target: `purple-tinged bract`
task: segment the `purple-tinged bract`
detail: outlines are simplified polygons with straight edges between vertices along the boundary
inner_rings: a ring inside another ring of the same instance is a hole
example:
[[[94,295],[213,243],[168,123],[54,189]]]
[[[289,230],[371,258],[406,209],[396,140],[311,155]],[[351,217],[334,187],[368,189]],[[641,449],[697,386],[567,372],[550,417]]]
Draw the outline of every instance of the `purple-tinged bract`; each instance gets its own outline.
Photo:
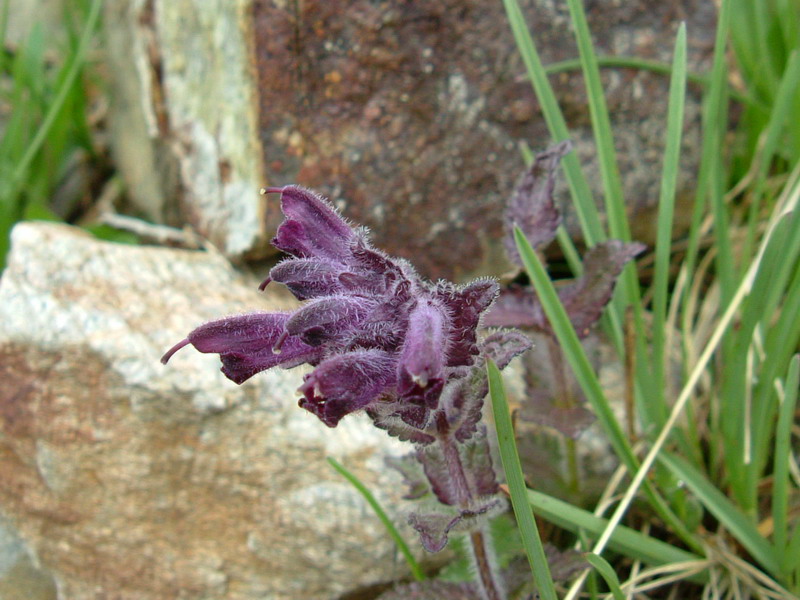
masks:
[[[584,260],[584,274],[574,280],[558,288],[557,293],[579,337],[584,338],[590,333],[590,329],[599,319],[605,306],[611,299],[617,279],[626,264],[645,249],[645,245],[635,242],[622,242],[618,240],[609,240],[601,243],[589,250]],[[487,326],[508,327],[525,327],[553,336],[552,330],[537,295],[532,288],[516,286],[503,290],[498,299],[485,316],[483,324]]]
[[[505,229],[504,245],[508,256],[517,266],[523,266],[514,239],[514,228],[519,227],[533,248],[543,247],[555,238],[557,229],[561,222],[561,215],[553,199],[557,172],[561,159],[572,150],[572,143],[566,140],[535,156],[531,166],[520,178],[507,204],[504,221]]]
[[[481,317],[498,293],[497,283],[486,278],[461,287],[446,282],[430,283],[419,277],[407,261],[389,257],[370,245],[366,230],[349,225],[327,201],[311,191],[293,185],[264,191],[280,193],[284,220],[271,243],[289,256],[273,268],[261,289],[271,282],[282,282],[304,305],[292,313],[262,313],[229,317],[200,326],[163,356],[164,363],[178,350],[189,343],[202,352],[220,354],[225,375],[240,384],[257,373],[276,366],[288,368],[306,363],[315,367],[302,384],[300,405],[316,415],[327,425],[334,428],[345,415],[364,408],[392,432],[392,424],[404,424],[417,430],[411,438],[426,441],[425,429],[448,381],[465,377],[464,367],[482,366],[477,331]]]

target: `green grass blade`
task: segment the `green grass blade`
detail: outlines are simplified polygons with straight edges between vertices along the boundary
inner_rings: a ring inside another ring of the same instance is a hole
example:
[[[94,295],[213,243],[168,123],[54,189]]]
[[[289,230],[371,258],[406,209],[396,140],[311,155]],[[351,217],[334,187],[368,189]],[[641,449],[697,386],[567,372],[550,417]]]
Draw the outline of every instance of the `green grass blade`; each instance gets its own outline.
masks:
[[[336,460],[328,456],[327,460],[332,467],[350,483],[366,500],[384,526],[396,545],[398,549],[403,555],[407,562],[415,580],[420,581],[426,579],[425,575],[405,541],[396,528],[388,516],[373,495],[359,479]]]
[[[0,72],[5,74],[6,66],[6,62],[5,49],[9,12],[10,0],[2,0],[2,4],[0,4]]]
[[[727,92],[727,65],[725,53],[730,21],[732,0],[722,0],[719,12],[711,79],[711,86],[704,102],[703,119],[703,142],[699,183],[703,185],[697,192],[709,196],[713,216],[717,249],[716,264],[722,292],[721,305],[727,306],[735,290],[735,276],[733,255],[729,232],[729,219],[727,207],[724,202],[724,171],[720,149],[724,147],[724,139],[727,128],[728,107]]]
[[[84,28],[79,45],[73,57],[72,61],[46,114],[38,130],[12,174],[12,185],[18,185],[22,180],[32,161],[44,142],[50,130],[61,110],[72,86],[85,61],[89,46],[99,19],[102,0],[93,0]]]
[[[758,225],[761,221],[760,214],[760,209],[765,191],[767,179],[774,165],[772,160],[776,155],[780,155],[779,147],[787,138],[787,129],[796,118],[798,89],[800,89],[800,52],[794,50],[789,57],[784,74],[777,88],[776,95],[768,123],[763,134],[763,146],[759,156],[759,161],[757,173],[751,192],[748,225],[748,234],[742,250],[743,256],[750,256],[755,241]]]
[[[739,476],[733,481],[732,489],[741,508],[749,515],[756,515],[758,500],[758,485],[771,448],[777,402],[772,384],[776,378],[785,374],[793,349],[785,346],[792,343],[792,332],[797,330],[797,322],[786,322],[787,316],[798,308],[792,303],[780,311],[777,323],[774,318],[783,299],[800,295],[800,289],[787,289],[787,284],[796,278],[800,261],[800,210],[782,216],[774,228],[761,256],[750,293],[745,300],[740,320],[735,331],[730,335],[721,397],[729,401],[735,399],[726,409],[725,427],[726,465]],[[753,374],[748,374],[748,356],[757,357],[753,349],[754,337],[765,329],[770,343],[764,347],[767,352],[763,361],[753,357]],[[742,447],[744,439],[749,439],[749,447]],[[749,415],[749,421],[741,415]],[[781,327],[771,327],[780,323]]]
[[[544,550],[539,535],[532,510],[527,500],[527,492],[516,446],[508,404],[501,373],[493,361],[489,360],[487,364],[487,370],[493,415],[497,431],[498,443],[502,462],[511,497],[513,509],[518,523],[523,545],[541,598],[545,600],[557,600],[555,589]]]
[[[601,178],[605,195],[605,205],[610,237],[626,241],[630,241],[630,231],[624,202],[622,185],[617,160],[609,114],[600,78],[600,74],[585,14],[581,0],[567,0],[583,70],[592,125],[597,151]]]
[[[672,239],[672,231],[683,127],[686,84],[687,56],[686,45],[686,29],[683,23],[678,30],[675,48],[669,94],[666,140],[658,210],[655,254],[652,341],[653,363],[652,377],[655,384],[652,388],[657,395],[652,401],[657,403],[666,410],[664,395],[666,365],[665,328],[667,313],[669,276]]]
[[[550,323],[555,332],[562,349],[580,384],[587,396],[617,455],[631,468],[635,463],[635,457],[619,424],[602,390],[601,386],[566,312],[561,303],[547,273],[522,232],[515,227],[515,238],[521,258]]]
[[[800,521],[795,526],[787,547],[784,557],[783,564],[784,568],[791,573],[792,580],[791,584],[796,588],[800,588]]]
[[[734,6],[732,13],[731,30],[731,36],[735,53],[747,80],[756,89],[762,94],[766,95],[777,86],[778,75],[775,68],[774,55],[770,48],[771,36],[768,29],[771,20],[769,12],[768,2],[754,2],[750,0],[731,0]]]
[[[27,38],[15,57],[12,73],[15,85],[20,84],[30,92],[30,100],[38,107],[45,104],[45,94],[47,85],[46,68],[44,56],[45,50],[45,36],[43,27],[41,23],[34,23]]]
[[[545,270],[532,248],[519,228],[515,228],[514,234],[518,250],[523,263],[564,354],[616,454],[632,473],[637,471],[639,464],[628,441],[607,400],[592,366]],[[698,543],[684,525],[669,509],[664,500],[657,495],[649,481],[644,481],[644,490],[653,508],[684,542],[693,547],[698,547]]]
[[[619,579],[616,573],[610,564],[603,558],[596,554],[590,552],[583,555],[584,557],[603,578],[606,582],[610,590],[614,600],[626,600],[626,596],[621,589]]]
[[[556,140],[569,139],[569,132],[543,65],[533,42],[517,0],[503,0],[511,28],[552,137]],[[575,153],[569,153],[562,161],[573,202],[586,244],[591,247],[608,238],[603,227],[587,181]],[[644,330],[641,307],[639,302],[638,283],[631,267],[626,266],[619,283],[623,299],[634,304],[634,316],[640,331]],[[612,339],[613,344],[622,357],[624,347],[621,323],[623,306],[614,298],[611,309],[604,318],[604,326]],[[646,362],[642,340],[637,340],[638,363],[644,368]],[[637,377],[637,385],[641,388],[647,388],[650,380],[645,374]],[[584,41],[591,45],[590,39],[584,34]],[[649,389],[644,389],[644,394],[649,395]],[[560,236],[560,242],[566,236]],[[620,211],[616,209],[619,217]]]
[[[781,555],[787,550],[789,499],[790,480],[789,475],[789,458],[792,451],[791,444],[791,433],[800,382],[800,354],[796,354],[790,364],[789,370],[783,388],[785,393],[780,406],[776,431],[774,449],[774,479],[772,503],[772,511],[774,531],[773,540],[776,554]]]
[[[534,44],[517,0],[503,0],[514,37],[527,70],[552,137],[558,141],[570,138],[568,129],[543,65]],[[567,177],[567,181],[587,245],[592,246],[607,238],[604,230],[587,181],[581,169],[577,156],[572,151],[561,160]]]
[[[730,0],[722,0],[719,11],[712,67],[707,92],[704,97],[702,112],[702,145],[695,197],[690,224],[689,238],[684,265],[689,281],[693,277],[698,258],[700,243],[700,226],[704,216],[708,200],[712,195],[712,183],[721,177],[716,173],[720,168],[720,150],[723,146],[722,134],[727,113],[726,107],[727,83],[726,57],[730,16]],[[724,265],[720,270],[723,280],[724,298],[729,298],[727,294],[731,277],[728,267]],[[725,235],[719,239],[719,251],[729,258],[731,250],[726,231]],[[688,285],[682,297],[682,309],[685,314],[690,295]],[[685,320],[683,334],[687,339],[692,335],[685,326],[690,324],[690,320]],[[727,221],[718,217],[718,230],[727,225]],[[690,372],[693,365],[685,365],[685,371]]]
[[[632,559],[654,566],[678,562],[701,561],[702,557],[622,525],[618,525],[612,534],[608,544],[609,548]],[[595,537],[600,536],[608,524],[608,520],[553,497],[533,490],[528,490],[528,500],[540,517],[575,534],[584,531]]]
[[[579,53],[585,84],[605,201],[605,209],[610,237],[626,241],[631,239],[609,113],[600,77],[600,73],[586,17],[581,0],[567,0]],[[644,331],[640,302],[641,294],[633,265],[626,265],[618,282],[619,291],[611,301],[611,310],[607,312],[607,324],[619,355],[624,356],[621,333],[621,318],[626,304],[634,304],[634,319],[638,326],[637,331]],[[638,337],[636,350],[641,367],[640,374],[649,370],[645,368],[646,353],[643,345],[644,340]],[[652,377],[638,377],[638,384],[648,397],[653,397]],[[660,417],[664,411],[657,411]]]
[[[775,577],[779,577],[781,573],[781,564],[773,548],[765,538],[760,534],[751,520],[740,511],[730,500],[701,473],[684,460],[667,452],[661,452],[658,458],[675,476],[685,483],[711,514],[715,516],[723,527],[732,534],[753,557],[757,561],[770,573]]]
[[[800,210],[795,210],[780,217],[766,246],[753,283],[753,289],[758,291],[749,295],[742,314],[742,325],[739,330],[745,332],[746,337],[750,339],[751,333],[760,322],[769,322],[786,292],[789,281],[796,275],[800,253]]]

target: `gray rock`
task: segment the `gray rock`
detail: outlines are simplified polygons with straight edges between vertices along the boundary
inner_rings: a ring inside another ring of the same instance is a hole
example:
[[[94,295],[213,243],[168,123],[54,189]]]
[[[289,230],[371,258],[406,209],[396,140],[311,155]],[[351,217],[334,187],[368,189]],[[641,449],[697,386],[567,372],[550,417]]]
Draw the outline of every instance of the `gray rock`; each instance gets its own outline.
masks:
[[[328,466],[324,457],[334,456],[356,473],[402,524],[400,477],[384,468],[383,457],[407,449],[374,428],[364,416],[349,417],[333,431],[297,407],[293,397],[302,377],[298,370],[266,372],[239,387],[221,376],[217,357],[184,349],[166,367],[158,361],[162,353],[199,323],[236,312],[288,308],[291,303],[274,290],[265,295],[217,254],[120,245],[98,241],[64,224],[23,223],[14,228],[7,268],[0,281],[0,480],[0,508],[10,532],[0,544],[0,590],[21,555],[35,557],[28,566],[56,583],[60,598],[295,600],[333,598],[344,592],[404,575],[404,564],[396,559],[393,544],[360,495]]]

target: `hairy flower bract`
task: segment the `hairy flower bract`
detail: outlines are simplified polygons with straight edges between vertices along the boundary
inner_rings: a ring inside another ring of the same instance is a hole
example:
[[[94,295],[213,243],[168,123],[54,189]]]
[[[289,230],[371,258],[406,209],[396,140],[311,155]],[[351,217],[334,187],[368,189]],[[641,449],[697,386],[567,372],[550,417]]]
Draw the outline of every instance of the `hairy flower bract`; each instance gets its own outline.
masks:
[[[285,218],[271,243],[289,256],[272,268],[261,290],[271,282],[283,283],[304,304],[294,312],[256,313],[228,317],[199,326],[162,357],[165,364],[176,351],[189,344],[201,352],[220,354],[223,374],[239,385],[259,372],[277,366],[287,368],[306,363],[316,368],[303,381],[299,405],[317,416],[327,425],[334,428],[345,415],[363,409],[376,409],[384,423],[400,420],[421,431],[440,402],[447,381],[465,377],[465,368],[475,365],[480,352],[477,331],[481,317],[499,292],[495,281],[482,278],[462,287],[443,281],[432,283],[421,278],[406,260],[390,257],[371,246],[366,229],[349,225],[328,202],[310,190],[292,185],[264,190],[281,194],[281,207]]]

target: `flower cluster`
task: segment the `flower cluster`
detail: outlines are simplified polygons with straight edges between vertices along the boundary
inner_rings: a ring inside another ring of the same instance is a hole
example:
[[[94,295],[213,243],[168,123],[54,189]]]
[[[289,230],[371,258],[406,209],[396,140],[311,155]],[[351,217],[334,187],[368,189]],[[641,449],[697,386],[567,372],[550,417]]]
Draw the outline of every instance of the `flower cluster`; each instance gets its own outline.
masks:
[[[389,257],[370,245],[366,229],[350,226],[327,201],[309,190],[294,185],[268,189],[264,192],[280,192],[284,220],[271,243],[289,256],[272,268],[261,290],[271,282],[283,283],[304,304],[294,312],[257,313],[228,317],[199,326],[161,358],[165,364],[176,351],[191,343],[199,352],[220,354],[223,374],[240,384],[261,371],[277,366],[292,367],[306,363],[316,368],[303,379],[300,405],[332,428],[346,415],[365,408],[378,425],[394,434],[425,443],[443,428],[461,427],[462,437],[468,437],[480,416],[480,407],[468,407],[464,394],[451,385],[449,394],[443,393],[448,384],[459,381],[466,390],[471,368],[482,367],[481,349],[477,334],[480,319],[498,293],[497,283],[485,278],[460,287],[447,282],[431,283],[420,278],[406,260]],[[495,332],[488,340],[499,362],[507,363],[511,356],[528,347],[521,334]],[[444,394],[453,404],[444,421],[431,419]],[[480,381],[472,394],[486,394]]]

